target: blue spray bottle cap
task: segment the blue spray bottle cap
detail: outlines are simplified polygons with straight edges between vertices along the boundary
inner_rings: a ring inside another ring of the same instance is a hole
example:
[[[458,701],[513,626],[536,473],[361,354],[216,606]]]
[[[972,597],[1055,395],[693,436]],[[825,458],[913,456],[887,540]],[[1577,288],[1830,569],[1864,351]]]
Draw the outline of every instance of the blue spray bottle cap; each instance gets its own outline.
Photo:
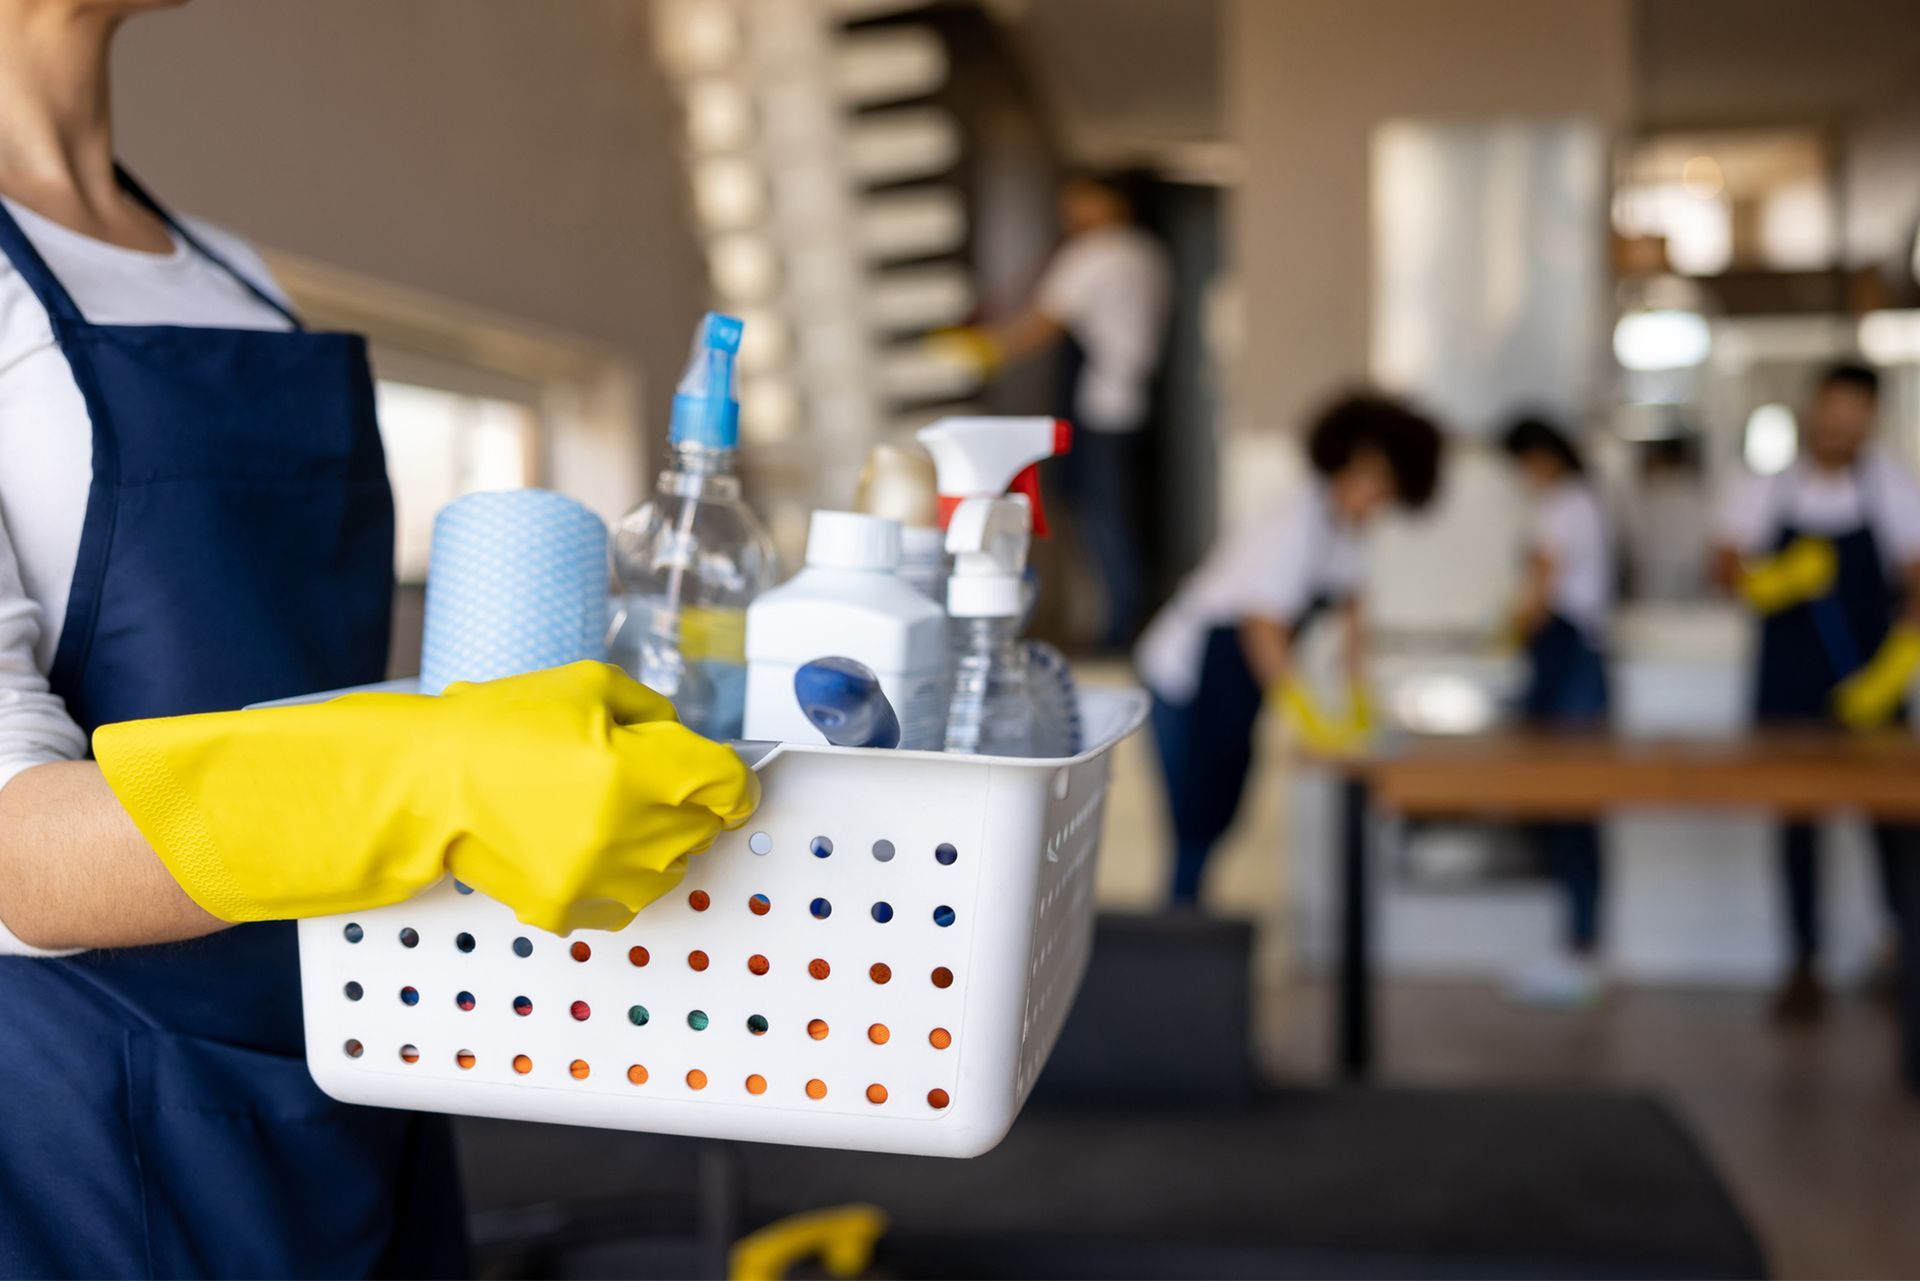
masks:
[[[739,319],[719,313],[708,312],[696,332],[691,357],[674,396],[669,437],[673,444],[691,444],[713,449],[731,449],[737,446],[739,406],[733,388],[735,363],[744,327]]]

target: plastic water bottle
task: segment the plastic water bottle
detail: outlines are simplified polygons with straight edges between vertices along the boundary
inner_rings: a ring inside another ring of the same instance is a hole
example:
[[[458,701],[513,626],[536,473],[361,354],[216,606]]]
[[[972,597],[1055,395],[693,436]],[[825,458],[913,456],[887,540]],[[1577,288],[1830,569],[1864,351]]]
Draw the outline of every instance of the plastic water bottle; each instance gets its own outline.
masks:
[[[688,368],[676,391],[669,439],[673,458],[660,475],[655,496],[626,515],[613,530],[610,547],[619,600],[608,643],[609,656],[637,679],[672,700],[683,722],[706,737],[724,740],[741,736],[746,686],[745,623],[747,606],[772,583],[778,567],[771,539],[743,500],[735,466],[739,409],[732,390],[734,359],[741,337],[741,321],[710,312],[701,323]]]
[[[1035,719],[1026,646],[1018,638],[1018,618],[982,616],[953,618],[954,649],[946,737],[946,751],[974,754],[1028,757],[1035,755]]]
[[[1058,649],[1045,642],[1028,640],[1026,647],[1028,658],[1028,678],[1033,697],[1035,754],[1044,757],[1072,757],[1083,749],[1084,740],[1075,685],[1068,662]]]

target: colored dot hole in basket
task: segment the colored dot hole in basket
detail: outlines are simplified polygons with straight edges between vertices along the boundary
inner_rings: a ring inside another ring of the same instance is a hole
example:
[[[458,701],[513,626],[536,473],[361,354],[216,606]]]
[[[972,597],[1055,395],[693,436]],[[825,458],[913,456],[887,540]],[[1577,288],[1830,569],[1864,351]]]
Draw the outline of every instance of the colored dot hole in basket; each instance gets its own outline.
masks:
[[[533,950],[533,946],[530,940],[524,937],[516,937],[511,944],[512,950],[516,956],[524,959],[530,957]]]
[[[940,905],[933,910],[932,918],[936,926],[943,928],[949,927],[955,922],[956,916],[954,909],[946,905]]]
[[[688,1087],[696,1091],[705,1089],[708,1083],[708,1076],[703,1070],[696,1068],[688,1071],[685,1077]]]
[[[590,945],[583,940],[572,942],[569,948],[569,954],[575,962],[583,963],[591,959],[592,951]]]
[[[355,944],[361,942],[364,937],[363,927],[357,923],[347,923],[343,929],[343,936],[348,944]]]
[[[523,1017],[531,1014],[533,1010],[533,1004],[528,996],[520,995],[513,998],[512,1007],[515,1014]]]
[[[824,859],[831,856],[834,851],[834,842],[826,836],[816,836],[810,843],[809,847],[812,854],[817,858]]]
[[[890,966],[885,963],[874,963],[869,970],[869,978],[876,984],[883,985],[891,981],[892,973]]]
[[[890,1039],[890,1030],[882,1023],[871,1024],[868,1030],[868,1040],[877,1045],[885,1045]]]
[[[650,1020],[650,1013],[644,1005],[635,1004],[629,1008],[627,1015],[630,1023],[635,1027],[645,1026]]]
[[[646,1084],[649,1078],[648,1070],[643,1065],[633,1064],[627,1070],[627,1078],[631,1084],[638,1086]]]
[[[883,1104],[887,1101],[888,1093],[884,1085],[877,1083],[868,1085],[865,1093],[869,1102],[876,1105]]]
[[[343,988],[344,995],[348,1001],[358,1001],[362,999],[364,992],[361,984],[355,981],[348,981]]]
[[[531,1072],[533,1065],[531,1058],[524,1054],[515,1055],[512,1062],[513,1071],[517,1074],[525,1075]]]
[[[476,947],[476,941],[472,933],[462,932],[457,935],[455,939],[456,949],[463,953],[472,953]]]
[[[832,906],[829,900],[823,897],[816,897],[811,902],[809,906],[810,913],[814,918],[822,920],[826,919],[832,914]]]
[[[455,1058],[457,1066],[463,1070],[470,1070],[476,1065],[477,1057],[471,1050],[461,1049],[456,1052]]]
[[[762,831],[752,833],[749,837],[748,844],[750,851],[756,855],[765,855],[771,852],[773,842],[770,834]]]
[[[583,1080],[589,1078],[591,1069],[588,1062],[582,1059],[576,1059],[569,1064],[569,1073],[575,1080]]]
[[[588,1002],[581,1000],[574,1000],[569,1007],[570,1016],[576,1021],[584,1022],[591,1017],[591,1008]]]
[[[399,998],[404,1005],[413,1006],[419,1004],[420,996],[416,988],[409,986],[403,986],[399,992]]]
[[[947,967],[941,966],[934,969],[931,974],[931,981],[936,988],[943,989],[950,988],[954,980],[953,972]]]
[[[759,954],[754,954],[747,959],[747,967],[750,973],[756,976],[764,976],[770,971],[770,962],[766,956]]]
[[[765,893],[755,893],[748,900],[748,909],[754,916],[766,916],[771,909],[771,900]]]
[[[706,951],[695,949],[688,954],[687,961],[689,968],[696,972],[704,972],[710,966],[710,959]]]
[[[746,1022],[747,1029],[751,1035],[758,1036],[764,1035],[769,1029],[769,1021],[764,1015],[754,1014],[749,1016]]]
[[[748,1093],[756,1096],[764,1094],[768,1088],[765,1077],[756,1073],[748,1076],[744,1083]]]
[[[805,1086],[806,1097],[817,1101],[825,1098],[828,1092],[826,1084],[823,1080],[817,1078],[808,1080]]]
[[[456,994],[455,1003],[460,1010],[470,1012],[476,1008],[476,999],[472,993],[467,991],[462,991]]]
[[[809,1021],[806,1029],[810,1038],[817,1041],[826,1039],[830,1031],[828,1023],[822,1019],[816,1018]]]
[[[873,856],[877,862],[886,863],[892,861],[896,854],[896,848],[890,840],[881,839],[874,842],[871,848]]]
[[[418,1047],[412,1044],[405,1044],[400,1047],[399,1056],[404,1063],[413,1064],[418,1062],[420,1055]]]
[[[939,1110],[947,1108],[950,1103],[950,1096],[946,1090],[936,1088],[929,1091],[927,1098],[930,1107]]]
[[[893,920],[894,910],[889,902],[879,901],[873,904],[870,910],[871,917],[877,923],[885,924]]]
[[[647,948],[636,945],[628,950],[628,958],[631,965],[637,968],[646,966],[650,960],[650,954]]]
[[[357,1039],[348,1038],[343,1045],[343,1051],[348,1058],[355,1059],[360,1058],[364,1052],[363,1043]]]
[[[418,946],[420,939],[418,932],[411,927],[403,927],[399,933],[399,940],[402,946],[410,949]]]
[[[694,1009],[687,1014],[687,1025],[696,1032],[706,1030],[710,1022],[709,1016],[704,1010]]]
[[[821,958],[815,958],[808,963],[808,972],[811,977],[817,980],[825,980],[831,974],[831,967],[827,961]]]
[[[947,1029],[935,1027],[929,1034],[929,1043],[937,1050],[944,1050],[950,1047],[952,1043],[951,1033]]]
[[[937,862],[943,866],[951,866],[957,861],[958,853],[956,847],[949,843],[942,843],[935,847],[934,855]]]
[[[705,890],[695,890],[690,893],[688,899],[689,905],[695,912],[705,912],[711,905],[711,897]]]
[[[456,879],[454,885],[457,892],[462,895],[470,895],[474,892],[472,887]]]

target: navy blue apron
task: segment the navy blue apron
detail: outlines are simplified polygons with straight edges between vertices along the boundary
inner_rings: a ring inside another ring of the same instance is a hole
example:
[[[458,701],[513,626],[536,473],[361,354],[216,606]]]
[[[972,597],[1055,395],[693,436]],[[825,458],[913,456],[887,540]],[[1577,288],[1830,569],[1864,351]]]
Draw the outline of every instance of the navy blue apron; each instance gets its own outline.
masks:
[[[1756,711],[1760,719],[1772,721],[1832,721],[1831,698],[1835,686],[1871,659],[1887,637],[1899,613],[1900,592],[1891,579],[1868,513],[1857,528],[1825,537],[1835,549],[1837,565],[1835,585],[1825,597],[1775,612],[1762,621],[1757,669]],[[1776,527],[1772,550],[1780,552],[1806,533],[1784,518]],[[1869,492],[1865,476],[1859,481],[1864,503]]]
[[[1529,674],[1521,709],[1531,723],[1566,729],[1604,725],[1608,709],[1608,684],[1604,655],[1585,629],[1558,613],[1552,613],[1526,640]],[[1599,939],[1602,868],[1602,843],[1599,825],[1592,822],[1531,823],[1527,828],[1550,869],[1567,890],[1566,940],[1571,949],[1585,953],[1596,947]]]
[[[1903,595],[1890,574],[1867,510],[1860,525],[1836,535],[1821,535],[1835,547],[1836,583],[1826,596],[1766,616],[1761,625],[1755,696],[1756,718],[1763,722],[1833,723],[1832,698],[1835,687],[1876,655],[1899,615]],[[1796,960],[1809,960],[1819,953],[1822,933],[1816,829],[1808,822],[1784,824],[1781,834],[1781,858],[1789,926]],[[1906,873],[1897,852],[1902,839],[1897,829],[1883,824],[1872,829],[1883,897],[1897,911],[1900,877]],[[1807,533],[1784,517],[1776,527],[1772,548],[1777,554]],[[1863,508],[1871,494],[1863,474],[1859,480]]]
[[[180,944],[87,952],[67,959],[0,957],[0,1276],[340,1276],[453,1273],[465,1267],[455,1172],[444,1124],[404,1113],[345,1107],[320,1094],[305,1069],[294,926],[262,922]],[[92,419],[92,478],[69,603],[50,681],[80,725],[235,708],[258,701],[375,681],[385,672],[392,579],[393,514],[363,338],[301,331],[294,317],[171,219],[123,173],[121,183],[189,245],[296,326],[292,331],[90,324],[2,206],[0,248],[46,308]]]

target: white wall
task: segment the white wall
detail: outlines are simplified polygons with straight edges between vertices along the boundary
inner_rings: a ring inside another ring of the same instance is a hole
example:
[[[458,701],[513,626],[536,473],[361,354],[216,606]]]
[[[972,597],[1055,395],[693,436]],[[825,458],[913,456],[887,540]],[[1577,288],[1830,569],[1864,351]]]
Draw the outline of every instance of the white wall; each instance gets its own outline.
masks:
[[[523,324],[576,336],[638,362],[649,421],[659,425],[697,313],[705,301],[704,267],[689,230],[679,159],[677,113],[655,66],[645,0],[200,0],[182,9],[138,18],[124,32],[115,63],[121,155],[163,200],[231,227],[261,244]],[[645,482],[636,450],[628,450],[623,489],[637,494]]]

